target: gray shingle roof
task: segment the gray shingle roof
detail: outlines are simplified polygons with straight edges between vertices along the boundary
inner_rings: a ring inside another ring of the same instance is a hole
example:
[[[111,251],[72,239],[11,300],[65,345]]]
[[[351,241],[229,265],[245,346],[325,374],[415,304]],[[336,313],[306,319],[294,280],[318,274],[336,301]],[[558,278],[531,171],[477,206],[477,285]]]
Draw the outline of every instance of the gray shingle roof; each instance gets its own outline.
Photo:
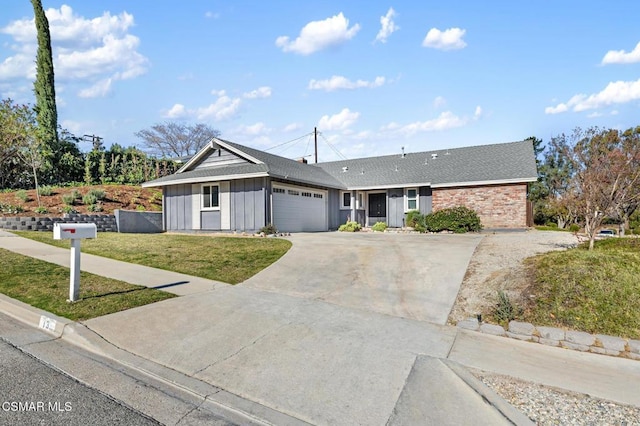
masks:
[[[352,189],[380,187],[405,186],[413,184],[428,184],[435,187],[459,184],[464,185],[476,183],[501,182],[521,182],[534,181],[538,178],[532,141],[525,141],[412,153],[382,156],[313,164],[303,164],[296,161],[228,141],[220,141],[264,163],[235,165],[217,168],[206,168],[183,172],[145,183],[144,186],[154,186],[193,181],[215,180],[217,177],[263,173],[275,178],[332,188]]]
[[[407,153],[404,157],[400,154],[323,163],[314,165],[335,176],[348,188],[360,188],[409,184],[428,184],[435,186],[500,181],[532,181],[537,179],[537,172],[532,143],[528,141],[487,145],[412,153]],[[347,172],[343,171],[346,166]]]

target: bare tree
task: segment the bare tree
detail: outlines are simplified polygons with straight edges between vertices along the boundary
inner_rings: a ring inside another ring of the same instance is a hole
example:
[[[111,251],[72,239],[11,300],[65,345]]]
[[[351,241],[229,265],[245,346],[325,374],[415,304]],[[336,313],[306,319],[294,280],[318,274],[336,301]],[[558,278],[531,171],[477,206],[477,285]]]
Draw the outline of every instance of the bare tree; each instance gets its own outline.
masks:
[[[640,144],[629,141],[617,130],[603,130],[596,127],[585,131],[576,128],[570,143],[566,146],[566,155],[573,171],[566,199],[584,220],[586,233],[589,238],[589,248],[593,250],[595,237],[606,217],[614,217],[621,206],[639,201],[640,193],[637,188],[640,183]]]
[[[220,135],[219,131],[205,124],[201,123],[190,125],[172,122],[154,124],[151,128],[141,130],[135,133],[135,136],[143,140],[145,146],[148,152],[154,155],[164,158],[169,158],[189,156],[195,154],[213,138]]]

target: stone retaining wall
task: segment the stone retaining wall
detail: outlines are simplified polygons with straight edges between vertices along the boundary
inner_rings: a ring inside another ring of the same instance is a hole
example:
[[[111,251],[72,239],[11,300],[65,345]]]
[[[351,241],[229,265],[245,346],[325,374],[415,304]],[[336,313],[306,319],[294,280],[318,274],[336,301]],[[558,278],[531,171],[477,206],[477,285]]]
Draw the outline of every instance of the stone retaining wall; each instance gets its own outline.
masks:
[[[640,360],[640,340],[625,339],[618,337],[567,330],[551,327],[535,326],[529,323],[515,321],[511,321],[506,331],[502,326],[479,322],[475,317],[457,322],[457,327],[493,335],[514,338],[520,340],[533,342],[585,352],[589,352],[614,356],[619,356],[637,360]]]
[[[104,215],[66,214],[62,217],[0,217],[0,229],[27,231],[53,231],[53,223],[95,223],[99,232],[117,232],[117,226],[115,216],[103,214]]]

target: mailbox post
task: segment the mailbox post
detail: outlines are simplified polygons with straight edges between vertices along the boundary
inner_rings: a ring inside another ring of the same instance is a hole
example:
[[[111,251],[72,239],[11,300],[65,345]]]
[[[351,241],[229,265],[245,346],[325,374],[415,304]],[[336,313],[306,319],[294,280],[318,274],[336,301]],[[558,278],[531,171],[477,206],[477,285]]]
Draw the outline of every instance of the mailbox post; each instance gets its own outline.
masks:
[[[80,255],[81,239],[86,238],[97,238],[97,228],[95,224],[55,223],[53,231],[53,239],[58,240],[69,239],[71,244],[70,257],[70,284],[69,301],[76,301],[79,297],[80,275]]]

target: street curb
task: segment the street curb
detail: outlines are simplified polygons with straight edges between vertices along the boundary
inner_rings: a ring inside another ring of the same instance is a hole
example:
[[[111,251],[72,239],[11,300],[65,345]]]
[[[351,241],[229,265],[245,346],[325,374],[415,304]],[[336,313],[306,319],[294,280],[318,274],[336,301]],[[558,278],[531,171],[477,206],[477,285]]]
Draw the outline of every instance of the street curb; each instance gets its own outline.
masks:
[[[0,294],[0,311],[25,324],[43,331],[72,345],[106,358],[185,393],[198,400],[205,409],[208,405],[212,412],[224,411],[235,421],[244,425],[271,425],[296,426],[309,425],[309,423],[234,394],[177,371],[138,356],[112,344],[83,324],[58,316],[2,294]],[[49,320],[47,328],[40,326],[43,317]]]
[[[497,410],[508,420],[515,425],[519,426],[524,425],[530,426],[535,425],[529,418],[510,404],[507,401],[492,390],[480,380],[474,376],[463,366],[457,362],[442,358],[442,362],[489,404]]]

